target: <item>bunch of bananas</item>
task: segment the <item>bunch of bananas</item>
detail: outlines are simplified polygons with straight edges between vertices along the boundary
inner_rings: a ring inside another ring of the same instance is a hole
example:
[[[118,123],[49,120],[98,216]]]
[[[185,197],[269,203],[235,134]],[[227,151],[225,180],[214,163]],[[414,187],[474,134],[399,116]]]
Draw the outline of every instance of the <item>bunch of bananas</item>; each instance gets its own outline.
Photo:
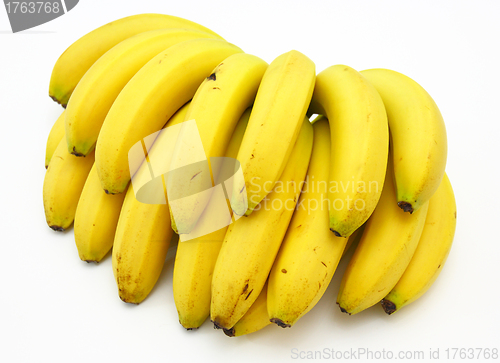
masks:
[[[116,20],[90,32],[71,45],[56,62],[50,81],[49,96],[66,108],[54,124],[47,142],[43,199],[47,223],[54,231],[64,231],[74,223],[74,234],[79,256],[85,262],[99,262],[112,250],[112,265],[120,299],[137,305],[148,296],[160,275],[171,240],[179,234],[174,267],[173,290],[180,323],[187,329],[198,329],[208,318],[229,336],[247,335],[272,323],[289,328],[317,304],[326,290],[341,258],[352,243],[356,248],[344,274],[337,300],[340,310],[352,315],[379,303],[389,315],[420,297],[439,275],[450,251],[456,224],[456,207],[453,191],[445,170],[447,151],[446,130],[439,109],[426,91],[412,79],[390,69],[372,69],[359,72],[345,65],[334,65],[317,74],[312,60],[294,49],[277,57],[269,64],[229,43],[209,29],[185,19],[159,14],[141,14]],[[218,156],[238,161],[228,177],[214,163]],[[189,173],[163,172],[156,167],[161,164],[171,171],[187,168]],[[189,131],[189,120],[195,120],[196,132]],[[194,151],[196,142],[202,145],[201,154]],[[138,146],[144,157],[130,151]]]

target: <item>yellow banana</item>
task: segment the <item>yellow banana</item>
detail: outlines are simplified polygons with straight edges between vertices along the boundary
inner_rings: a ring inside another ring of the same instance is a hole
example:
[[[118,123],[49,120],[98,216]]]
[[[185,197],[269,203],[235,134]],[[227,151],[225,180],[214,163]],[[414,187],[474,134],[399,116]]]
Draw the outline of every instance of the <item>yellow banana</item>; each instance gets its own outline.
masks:
[[[91,262],[100,262],[112,248],[116,229],[125,194],[113,195],[108,195],[102,190],[95,166],[95,163],[90,172],[86,181],[77,206],[74,223],[74,232],[75,240],[79,256],[82,261]]]
[[[447,139],[445,125],[441,114],[436,104],[429,94],[417,83],[403,74],[388,69],[373,69],[362,71],[363,76],[367,78],[375,87],[382,98],[388,115],[393,151],[393,159],[398,205],[406,212],[412,212],[417,210],[430,199],[439,186],[445,171],[447,155]]]
[[[51,129],[47,140],[45,158],[45,168],[47,169],[53,154],[58,145],[65,135],[65,125],[64,121],[65,117],[65,111],[63,111],[54,124]]]
[[[395,203],[396,197],[393,179],[394,176],[391,163],[389,163],[385,183],[380,200],[375,210],[370,218],[366,223],[361,239],[345,272],[342,279],[337,301],[342,311],[350,314],[355,314],[381,301],[396,284],[408,265],[416,249],[426,218],[428,203],[412,215],[402,212]]]
[[[282,327],[290,327],[316,304],[327,289],[348,241],[348,238],[336,237],[329,229],[328,206],[328,181],[330,158],[330,132],[327,118],[323,118],[313,123],[314,141],[311,159],[304,187],[281,247],[275,261],[269,277],[268,306],[269,317],[271,321]]]
[[[140,14],[122,18],[104,25],[88,33],[76,41],[62,53],[53,68],[50,80],[49,91],[49,96],[57,102],[61,104],[65,107],[73,91],[82,77],[93,64],[104,54],[110,49],[122,41],[130,37],[143,32],[157,29],[172,28],[180,28],[200,30],[209,33],[216,34],[212,31],[198,24],[188,20],[173,16],[161,14]]]
[[[101,129],[96,146],[96,164],[102,187],[107,192],[113,194],[123,192],[128,182],[139,166],[140,160],[129,159],[128,154],[131,147],[137,142],[151,134],[160,130],[173,113],[192,98],[199,85],[222,60],[233,54],[243,52],[239,48],[222,40],[208,39],[195,39],[176,44],[153,58],[130,80],[117,97],[106,117]]]
[[[179,320],[183,327],[190,330],[199,328],[210,314],[211,284],[214,266],[227,230],[227,226],[214,232],[187,241],[183,241],[178,244],[174,265],[173,280],[173,287],[174,299],[177,309]],[[230,140],[225,157],[236,158],[239,147],[245,131],[250,113],[250,108],[241,117]],[[202,231],[217,218],[223,217],[223,213],[215,213],[211,207],[213,202],[216,209],[217,198],[225,199],[225,194],[214,192],[208,205],[198,222],[193,232]]]
[[[226,335],[230,337],[236,337],[252,333],[258,331],[271,324],[268,313],[267,306],[267,297],[268,293],[267,282],[256,300],[242,318],[230,329],[225,329],[223,330]]]
[[[312,126],[307,118],[303,118],[302,126],[286,167],[274,189],[260,204],[250,216],[240,218],[229,227],[215,265],[212,283],[211,318],[217,328],[229,329],[233,327],[248,310],[260,293],[267,279],[291,218],[299,196],[306,173],[311,153],[313,140],[313,133]]]
[[[408,266],[400,279],[395,286],[382,301],[382,306],[387,314],[391,314],[414,301],[424,294],[434,282],[442,270],[452,245],[456,226],[456,202],[450,181],[445,173],[439,187],[429,201],[429,205],[424,227],[416,250]]]
[[[329,203],[330,229],[338,236],[347,237],[364,223],[374,210],[382,191],[388,155],[389,135],[387,118],[383,102],[375,89],[360,73],[345,65],[336,65],[328,68],[318,74],[309,113],[323,114],[329,119],[331,136],[331,151],[329,183]]]
[[[97,60],[81,79],[74,91],[68,104],[65,121],[66,125],[66,135],[69,151],[78,156],[85,156],[94,149],[101,127],[108,112],[119,93],[132,77],[150,60],[159,53],[172,46],[183,41],[200,38],[216,38],[215,35],[196,30],[176,29],[159,29],[138,34],[125,40],[112,48]]]
[[[298,135],[304,117],[310,102],[315,82],[315,65],[310,59],[298,51],[293,50],[279,56],[270,64],[263,77],[258,90],[250,118],[248,127],[238,155],[238,159],[242,165],[243,177],[235,179],[231,200],[231,204],[235,213],[239,215],[250,214],[253,210],[273,188],[283,171]]]
[[[223,156],[237,122],[245,110],[251,106],[254,101],[261,79],[268,65],[261,59],[253,55],[242,53],[236,53],[223,60],[201,84],[192,100],[186,120],[195,120],[201,139],[206,157],[210,164],[210,157],[218,157]],[[170,173],[167,182],[168,195],[196,195],[197,198],[184,199],[175,212],[171,214],[174,231],[181,234],[191,232],[207,203],[210,196],[209,193],[200,193],[211,177],[206,164],[202,163],[198,169],[190,169],[190,174],[188,178],[180,178],[178,173]],[[192,159],[193,155],[177,150],[174,154],[171,168],[175,169],[183,165],[195,164]],[[196,178],[190,178],[191,174],[197,174]],[[216,174],[216,170],[212,170],[212,174]],[[214,165],[209,164],[213,169]],[[174,207],[171,202],[170,207]]]
[[[149,153],[134,177],[125,197],[118,221],[112,253],[112,263],[114,275],[117,283],[119,296],[124,302],[138,304],[144,300],[153,288],[161,273],[172,236],[173,232],[170,223],[170,214],[168,206],[163,174],[153,179],[150,170],[164,163],[168,164],[171,158],[175,135],[165,132],[159,135]],[[183,121],[189,105],[189,103],[175,113],[166,126],[173,126]],[[154,202],[163,199],[164,203],[143,203],[137,199],[136,194],[141,200],[149,197]],[[153,183],[153,187],[145,188],[147,183]],[[137,186],[143,186],[140,191]]]
[[[51,161],[45,175],[43,187],[43,198],[46,220],[50,228],[56,231],[63,231],[70,227],[74,219],[78,202],[86,180],[94,161],[94,153],[89,154],[88,158],[79,158],[69,153],[67,149],[65,138],[63,136],[52,156]]]

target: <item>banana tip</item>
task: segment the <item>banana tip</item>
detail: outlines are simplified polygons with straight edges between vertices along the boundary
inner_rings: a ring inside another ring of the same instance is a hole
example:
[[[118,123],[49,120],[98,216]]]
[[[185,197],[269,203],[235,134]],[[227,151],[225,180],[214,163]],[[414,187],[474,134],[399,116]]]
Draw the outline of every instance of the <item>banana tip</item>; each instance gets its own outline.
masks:
[[[341,237],[341,234],[333,229],[331,227],[330,230],[336,235],[334,236]]]
[[[90,259],[83,259],[83,261],[89,264],[91,264],[89,263],[99,264],[99,261]]]
[[[381,304],[385,312],[389,315],[390,315],[396,311],[396,305],[391,301],[384,299],[381,302]]]
[[[66,108],[67,104],[64,104],[59,101],[56,97],[50,94],[49,93],[49,97],[54,101],[59,104],[64,108]]]
[[[342,313],[346,313],[350,315],[352,314],[350,313],[345,309],[339,305],[340,309]]]
[[[214,325],[214,329],[224,329],[221,324],[216,321],[212,320],[212,322]]]
[[[230,337],[235,337],[235,331],[234,326],[233,328],[227,329],[223,329],[224,334]]]
[[[122,301],[126,303],[135,305],[139,305],[139,302],[132,301],[128,298],[126,296],[122,296],[121,293],[119,296]]]
[[[84,157],[86,156],[82,153],[76,151],[76,147],[74,146],[72,151],[71,154],[76,156],[79,157]]]
[[[412,214],[414,210],[411,204],[407,202],[403,201],[399,201],[401,202],[398,202],[398,206],[405,212],[410,212],[408,213]]]
[[[269,320],[271,321],[271,322],[276,324],[282,328],[290,328],[291,326],[291,325],[286,323],[282,320],[278,318],[273,318]]]
[[[55,231],[60,232],[64,232],[65,230],[64,228],[56,225],[49,225],[50,228]]]

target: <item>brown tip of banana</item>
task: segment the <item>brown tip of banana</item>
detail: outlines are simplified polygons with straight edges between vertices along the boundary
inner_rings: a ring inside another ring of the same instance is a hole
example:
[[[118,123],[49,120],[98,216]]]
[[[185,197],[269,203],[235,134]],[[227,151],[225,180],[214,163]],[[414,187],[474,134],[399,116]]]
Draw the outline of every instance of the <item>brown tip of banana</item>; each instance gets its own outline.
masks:
[[[64,232],[65,230],[64,228],[56,225],[49,225],[50,228],[55,231],[60,232]]]
[[[59,100],[54,96],[49,94],[49,97],[55,102],[59,104],[60,104]]]
[[[229,337],[235,337],[235,332],[234,327],[230,329],[223,329],[224,334],[228,336]]]
[[[277,318],[273,318],[269,320],[271,321],[271,322],[276,324],[282,328],[290,328],[291,326],[291,325],[284,322],[281,319]]]
[[[76,156],[79,157],[85,157],[85,155],[81,153],[77,152],[75,147],[73,147],[73,152],[72,150],[71,154]]]
[[[120,299],[124,302],[129,304],[138,305],[140,304],[138,302],[128,301],[130,300],[126,297],[121,295],[119,295]]]
[[[336,235],[334,236],[341,237],[341,234],[340,233],[336,231],[331,228],[329,229]]]
[[[95,260],[83,260],[84,262],[89,263],[99,264],[99,261]]]
[[[187,331],[198,330],[198,327],[191,327],[189,328],[185,328]]]
[[[390,315],[396,311],[396,305],[392,302],[388,300],[384,299],[382,299],[381,304],[385,312],[389,315]]]
[[[414,210],[411,204],[407,202],[401,201],[399,203],[398,201],[398,206],[405,212],[410,212],[408,213],[412,214]]]
[[[350,315],[352,314],[350,313],[345,309],[339,305],[339,307],[342,313],[346,313]]]
[[[67,105],[67,102],[66,104],[62,104],[55,96],[49,94],[49,97],[55,102],[59,104],[64,108],[66,109]]]
[[[212,321],[213,325],[214,323],[214,329],[224,329],[221,324],[213,320]]]

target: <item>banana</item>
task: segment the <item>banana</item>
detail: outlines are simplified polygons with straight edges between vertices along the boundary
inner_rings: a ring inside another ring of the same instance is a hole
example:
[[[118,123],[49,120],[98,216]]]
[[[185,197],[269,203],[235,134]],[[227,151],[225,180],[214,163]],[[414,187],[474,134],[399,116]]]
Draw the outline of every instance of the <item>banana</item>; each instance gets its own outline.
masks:
[[[229,226],[214,269],[212,284],[211,319],[216,327],[226,329],[232,328],[248,310],[260,293],[267,279],[295,208],[305,177],[311,153],[313,140],[313,133],[312,126],[307,118],[303,118],[302,126],[286,167],[272,192],[268,194],[265,198],[250,216],[239,219]]]
[[[237,215],[249,215],[253,210],[273,188],[283,171],[298,135],[305,115],[310,102],[315,82],[315,64],[307,57],[298,51],[292,50],[277,57],[269,66],[264,75],[258,90],[247,130],[238,155],[243,171],[243,177],[235,179],[231,200],[232,208]]]
[[[91,66],[105,53],[123,40],[140,33],[156,29],[175,28],[195,29],[216,35],[213,31],[201,25],[188,20],[173,16],[161,14],[140,14],[122,18],[104,25],[88,33],[76,41],[62,53],[55,64],[51,75],[49,89],[49,95],[52,99],[65,107],[73,91],[80,80]]]
[[[376,88],[383,100],[388,116],[393,149],[393,159],[398,205],[406,212],[412,212],[417,210],[430,199],[439,186],[445,171],[447,155],[447,139],[445,125],[441,114],[436,104],[429,94],[417,83],[403,74],[388,69],[372,69],[361,72]]]
[[[79,256],[82,261],[99,263],[112,248],[116,229],[125,194],[113,195],[108,195],[102,190],[95,166],[95,163],[90,172],[86,181],[77,206],[74,223],[74,232],[75,240]]]
[[[323,118],[313,123],[314,137],[313,149],[305,184],[295,211],[269,277],[268,298],[268,313],[271,321],[282,327],[290,327],[316,304],[327,289],[348,241],[348,238],[336,237],[329,229],[328,204],[328,181],[330,158],[330,132],[327,118]]]
[[[178,245],[175,259],[173,275],[173,292],[180,323],[188,330],[199,328],[210,314],[211,284],[214,266],[227,230],[227,226],[209,234],[186,241],[181,241]],[[216,211],[218,200],[227,200],[221,188],[212,194],[208,205],[198,222],[193,232],[204,231],[206,227],[215,222],[215,219],[223,218],[224,214]],[[236,158],[239,147],[245,131],[250,113],[250,108],[240,118],[227,148],[225,157]]]
[[[47,140],[45,158],[45,168],[47,169],[53,154],[58,145],[65,135],[65,111],[63,111],[54,124],[51,129]]]
[[[343,275],[337,301],[343,313],[355,314],[381,301],[396,284],[408,265],[414,253],[423,229],[427,213],[428,203],[412,215],[402,212],[395,203],[396,197],[393,179],[394,173],[390,162],[387,170],[385,183],[380,200],[375,210],[370,218],[366,223],[361,239]]]
[[[80,196],[89,173],[94,163],[94,153],[89,154],[88,158],[79,158],[70,154],[67,150],[66,141],[63,136],[52,156],[51,160],[45,175],[43,187],[43,201],[46,220],[49,227],[56,231],[63,231],[70,227],[74,220],[77,206]]]
[[[156,283],[162,270],[173,232],[169,223],[169,212],[167,204],[154,205],[142,203],[137,200],[134,194],[133,188],[128,188],[118,221],[112,253],[112,262],[113,270],[118,289],[120,299],[128,303],[139,304],[146,298]]]
[[[416,250],[408,266],[400,279],[395,286],[382,301],[382,306],[387,314],[391,314],[414,301],[424,294],[436,280],[446,261],[452,245],[456,226],[456,202],[450,181],[445,173],[439,187],[429,201],[429,205],[424,227]]]
[[[237,122],[245,110],[251,106],[254,101],[261,79],[268,66],[263,60],[253,55],[242,53],[238,53],[228,57],[213,70],[210,76],[205,79],[194,95],[186,120],[195,120],[200,135],[207,161],[211,167],[210,158],[223,156]],[[204,184],[211,179],[205,162],[198,169],[191,169],[188,178],[181,178],[178,173],[170,173],[167,182],[167,188],[169,196],[178,195],[186,195],[197,196],[197,198],[186,198],[182,200],[175,212],[171,213],[173,230],[179,233],[190,233],[208,202],[209,193],[200,193],[204,188]],[[193,155],[176,150],[172,160],[172,169],[187,165],[195,164],[191,159]],[[212,170],[215,179],[217,179],[217,170]],[[198,176],[192,179],[190,174]],[[175,206],[171,202],[170,209]]]
[[[69,151],[78,156],[85,156],[94,149],[101,127],[108,112],[119,93],[132,77],[150,60],[159,53],[173,45],[183,41],[200,38],[215,38],[215,35],[196,30],[176,29],[159,29],[138,34],[125,40],[112,48],[97,60],[81,79],[76,87],[68,104],[65,121],[66,125],[66,135]]]
[[[164,163],[169,164],[176,135],[168,132],[162,132],[156,139],[148,154],[146,159],[137,172],[125,196],[117,225],[112,252],[112,267],[121,300],[130,303],[138,304],[144,300],[153,288],[161,273],[172,236],[173,232],[171,228],[169,210],[165,193],[164,177],[160,174],[153,179],[150,170],[155,170]],[[189,105],[188,103],[174,114],[168,122],[167,127],[177,125],[183,121]],[[164,200],[163,204],[158,203],[159,198]],[[151,204],[142,201],[150,199]]]
[[[96,165],[103,189],[108,193],[114,194],[123,192],[128,182],[139,166],[140,160],[128,159],[128,153],[131,147],[137,142],[151,134],[160,130],[173,113],[193,97],[199,85],[222,60],[233,54],[243,52],[239,48],[222,40],[208,39],[195,39],[176,44],[151,59],[127,84],[116,99],[108,113],[100,131],[96,146]]]
[[[336,236],[347,237],[362,225],[372,213],[381,195],[388,158],[389,135],[387,118],[383,102],[375,89],[360,73],[345,65],[336,65],[328,68],[318,74],[309,112],[324,115],[329,119],[331,136],[331,152],[329,182],[329,206],[330,228]]]
[[[223,330],[226,335],[230,337],[236,337],[252,333],[258,331],[271,324],[267,309],[267,297],[268,293],[267,282],[256,300],[242,318],[230,329],[225,329]]]

